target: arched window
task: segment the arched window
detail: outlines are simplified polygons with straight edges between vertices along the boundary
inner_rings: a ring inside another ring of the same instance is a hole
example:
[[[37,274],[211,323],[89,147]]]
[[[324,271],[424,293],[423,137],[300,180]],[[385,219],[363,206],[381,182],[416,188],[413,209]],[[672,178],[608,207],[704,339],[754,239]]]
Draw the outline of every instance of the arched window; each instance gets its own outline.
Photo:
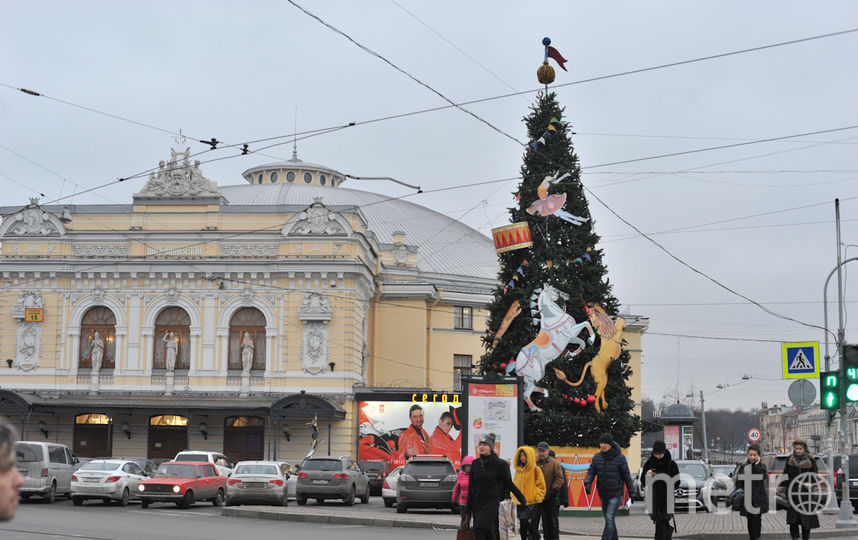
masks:
[[[308,172],[307,171],[304,175],[304,182],[308,184],[312,182],[312,175]]]
[[[111,369],[115,368],[115,328],[116,320],[114,314],[109,308],[102,306],[91,307],[85,314],[81,322],[79,368],[92,368],[92,355],[93,349],[97,349],[96,343],[100,340],[102,353],[101,368]]]
[[[294,181],[296,177],[295,172],[291,171],[288,171],[286,177],[287,181],[290,183],[294,182]]]
[[[169,307],[159,313],[155,321],[155,344],[153,358],[153,369],[166,369],[165,361],[167,345],[164,340],[165,335],[173,334],[178,343],[178,347],[174,369],[188,369],[190,364],[190,317],[184,309],[177,307]]]
[[[264,315],[256,308],[249,307],[240,309],[233,315],[230,322],[228,369],[237,370],[242,370],[243,342],[246,334],[253,346],[253,355],[252,370],[264,370],[266,353],[265,346],[265,329],[266,321]]]

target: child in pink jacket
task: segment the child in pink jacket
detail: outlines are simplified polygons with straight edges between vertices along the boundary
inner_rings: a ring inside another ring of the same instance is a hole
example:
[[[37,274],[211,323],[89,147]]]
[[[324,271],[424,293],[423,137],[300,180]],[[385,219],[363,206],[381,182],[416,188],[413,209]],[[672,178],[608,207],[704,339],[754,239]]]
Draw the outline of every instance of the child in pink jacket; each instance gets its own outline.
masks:
[[[471,465],[474,459],[472,456],[465,456],[462,461],[456,485],[455,485],[452,497],[452,501],[459,504],[460,513],[464,518],[465,514],[468,496],[469,476]]]

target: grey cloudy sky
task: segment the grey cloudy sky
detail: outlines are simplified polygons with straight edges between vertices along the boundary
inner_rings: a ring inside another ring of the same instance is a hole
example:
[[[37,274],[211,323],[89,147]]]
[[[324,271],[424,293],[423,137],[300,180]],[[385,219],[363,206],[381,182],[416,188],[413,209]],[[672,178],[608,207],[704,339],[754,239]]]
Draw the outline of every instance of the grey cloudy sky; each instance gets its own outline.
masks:
[[[773,310],[811,324],[822,325],[822,284],[836,262],[834,199],[840,197],[845,255],[858,257],[858,129],[614,166],[599,165],[636,158],[858,125],[858,32],[766,50],[558,88],[584,171],[581,181],[609,207],[637,228],[651,236],[683,261]],[[45,95],[200,139],[214,138],[232,143],[293,133],[296,107],[298,131],[319,129],[446,105],[442,99],[312,19],[286,1],[0,2],[0,84],[33,89]],[[570,2],[334,1],[302,0],[298,3],[457,102],[537,89],[535,72],[542,59],[541,37],[548,35],[568,61],[568,73],[558,69],[557,83],[565,83],[858,27],[856,2]],[[704,390],[708,406],[750,407],[787,401],[786,384],[780,378],[780,341],[823,340],[823,332],[770,316],[679,264],[590,197],[595,229],[602,237],[614,293],[632,312],[650,317],[650,330],[644,339],[644,393],[650,397]],[[172,138],[168,134],[0,86],[0,205],[23,204],[38,191],[45,202],[145,170],[167,157]],[[460,110],[450,109],[352,127],[299,141],[299,157],[357,176],[390,176],[429,190],[517,176],[523,148]],[[453,216],[485,233],[505,223],[517,180],[413,196],[407,199]],[[535,93],[472,104],[467,108],[522,141],[526,136],[521,122]],[[290,143],[258,154],[203,164],[205,175],[222,185],[239,184],[244,169],[291,156]],[[73,203],[127,202],[145,181],[140,178],[75,197]],[[846,272],[847,338],[858,342],[858,265]],[[411,191],[397,185],[349,181],[346,186],[404,196]],[[202,159],[238,155],[225,149]],[[731,338],[712,340],[666,334]],[[745,373],[754,378],[735,387]]]

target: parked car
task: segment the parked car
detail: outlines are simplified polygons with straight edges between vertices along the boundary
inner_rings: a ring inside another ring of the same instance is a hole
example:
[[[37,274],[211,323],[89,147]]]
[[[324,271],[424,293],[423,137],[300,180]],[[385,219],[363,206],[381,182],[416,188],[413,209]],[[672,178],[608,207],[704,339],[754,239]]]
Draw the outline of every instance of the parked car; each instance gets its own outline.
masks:
[[[288,506],[287,483],[287,476],[282,471],[279,463],[272,461],[243,461],[237,463],[227,482],[226,498],[225,502],[227,506],[252,502],[259,502],[272,503],[282,506]]]
[[[148,474],[136,463],[128,460],[116,459],[93,459],[79,468],[73,475],[71,479],[71,496],[74,506],[81,506],[86,499],[99,499],[106,503],[114,501],[122,506],[126,506],[131,498],[138,498],[138,483],[148,478]]]
[[[342,499],[347,506],[353,505],[356,495],[360,496],[361,502],[365,504],[369,502],[370,492],[368,478],[362,471],[359,464],[353,459],[347,456],[335,457],[331,456],[307,458],[302,464],[297,476],[296,491],[296,502],[300,505],[305,505],[308,498],[314,498],[318,504],[327,499]]]
[[[398,480],[404,466],[399,466],[391,471],[384,480],[382,486],[382,496],[385,506],[389,508],[393,507],[396,502]]]
[[[294,500],[296,496],[297,475],[300,469],[300,465],[292,465],[286,462],[278,462],[282,473],[286,479],[287,493],[287,499]]]
[[[710,465],[710,475],[712,479],[711,486],[712,490],[711,494],[713,502],[723,501],[727,499],[733,490],[732,476],[735,466],[719,464],[717,465]]]
[[[858,454],[849,455],[849,497],[852,503],[854,512],[858,512]],[[842,488],[845,478],[843,472],[842,461],[841,456],[837,455],[833,457],[833,469],[835,472],[834,481],[838,506],[840,506],[842,499]]]
[[[380,495],[384,480],[390,472],[391,468],[389,462],[385,460],[365,460],[360,462],[361,467],[367,476],[369,481],[370,489],[372,495]]]
[[[405,513],[409,507],[423,507],[451,509],[456,514],[457,506],[452,501],[452,495],[457,479],[457,474],[452,462],[446,456],[426,455],[418,455],[411,458],[406,464],[397,481],[397,492],[396,507],[398,513]]]
[[[219,475],[213,464],[198,462],[178,462],[174,461],[162,463],[151,478],[138,483],[138,493],[143,509],[147,508],[151,502],[171,502],[182,508],[188,508],[197,500],[209,500],[216,506],[223,506],[226,487],[226,477]]]
[[[712,481],[708,467],[705,462],[697,460],[676,460],[680,475],[679,485],[674,492],[674,503],[676,511],[685,510],[697,510],[709,511],[710,507],[706,504],[711,500],[711,491]]]
[[[22,499],[27,502],[33,494],[39,496],[51,504],[58,493],[68,497],[71,493],[71,478],[79,460],[73,457],[71,452],[67,446],[60,444],[35,441],[18,441],[16,445],[16,465],[24,480],[24,484],[18,489]]]
[[[184,450],[177,454],[173,461],[200,462],[205,462],[212,463],[221,476],[229,476],[234,466],[227,456],[221,453],[208,451]]]
[[[786,453],[782,454],[768,454],[763,456],[761,461],[765,466],[769,476],[769,489],[774,495],[777,510],[784,509],[788,507],[787,501],[778,494],[778,487],[787,488],[788,482],[787,478],[784,472],[787,461],[792,453]],[[818,469],[818,473],[824,480],[828,470],[822,458],[814,455]],[[783,475],[779,483],[778,478]]]

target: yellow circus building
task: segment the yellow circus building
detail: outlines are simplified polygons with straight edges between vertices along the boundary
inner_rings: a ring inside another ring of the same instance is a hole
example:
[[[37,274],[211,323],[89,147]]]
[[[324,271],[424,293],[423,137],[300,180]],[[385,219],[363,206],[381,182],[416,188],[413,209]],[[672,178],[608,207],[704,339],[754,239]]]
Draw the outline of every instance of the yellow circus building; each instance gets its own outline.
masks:
[[[62,442],[80,456],[134,455],[165,459],[186,448],[222,451],[234,460],[271,458],[294,461],[306,455],[311,447],[311,422],[317,417],[321,453],[356,456],[359,413],[355,395],[388,391],[454,391],[459,374],[468,374],[481,353],[487,312],[497,280],[497,260],[492,241],[474,229],[424,207],[378,194],[341,187],[347,178],[336,170],[293,159],[246,170],[243,185],[221,186],[203,176],[199,162],[191,162],[183,140],[128,204],[40,206],[36,199],[23,206],[1,206],[0,243],[0,413],[15,422],[26,439]],[[635,400],[639,401],[640,353],[633,353]]]

